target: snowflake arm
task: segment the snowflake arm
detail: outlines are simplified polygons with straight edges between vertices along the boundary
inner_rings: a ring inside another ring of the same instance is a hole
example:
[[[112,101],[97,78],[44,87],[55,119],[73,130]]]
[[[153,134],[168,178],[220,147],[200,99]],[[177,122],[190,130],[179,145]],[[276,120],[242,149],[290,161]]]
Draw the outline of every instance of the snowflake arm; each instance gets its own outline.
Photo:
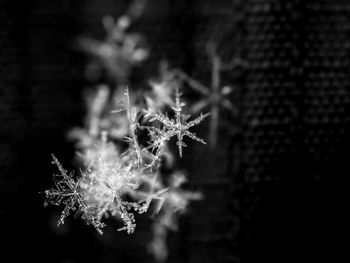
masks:
[[[189,76],[184,72],[178,69],[175,69],[171,71],[171,74],[175,77],[177,77],[183,80],[188,83],[188,85],[192,87],[195,90],[199,92],[203,95],[206,96],[206,95],[210,95],[210,89],[206,86],[198,81],[194,79]]]
[[[130,95],[127,86],[124,90],[124,95],[126,98],[126,102],[124,103],[118,103],[124,108],[120,110],[115,110],[111,112],[114,113],[118,113],[122,111],[126,111],[127,121],[128,119],[129,132],[129,136],[126,136],[125,139],[129,144],[132,150],[136,155],[136,161],[137,165],[139,168],[141,167],[143,162],[142,153],[142,149],[138,142],[137,132],[138,126],[139,128],[138,117],[138,110],[136,107],[132,107],[130,101]]]

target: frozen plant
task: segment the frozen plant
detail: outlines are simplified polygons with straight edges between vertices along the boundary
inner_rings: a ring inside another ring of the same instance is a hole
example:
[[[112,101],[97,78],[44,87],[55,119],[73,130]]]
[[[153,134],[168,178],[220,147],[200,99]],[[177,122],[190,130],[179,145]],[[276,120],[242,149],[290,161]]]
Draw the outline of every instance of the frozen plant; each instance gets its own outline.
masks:
[[[78,179],[74,179],[74,173],[72,172],[68,174],[66,170],[62,166],[54,155],[52,155],[53,161],[52,163],[58,167],[60,174],[54,174],[54,182],[56,187],[45,191],[46,199],[44,206],[48,206],[49,204],[58,206],[61,205],[65,205],[58,223],[58,226],[64,223],[65,218],[70,215],[71,212],[75,212],[75,215],[83,214],[82,216],[85,220],[87,224],[91,224],[102,234],[101,230],[104,226],[104,224],[98,220],[94,215],[88,213],[86,199],[81,191],[81,187],[82,181],[84,177],[83,175]]]

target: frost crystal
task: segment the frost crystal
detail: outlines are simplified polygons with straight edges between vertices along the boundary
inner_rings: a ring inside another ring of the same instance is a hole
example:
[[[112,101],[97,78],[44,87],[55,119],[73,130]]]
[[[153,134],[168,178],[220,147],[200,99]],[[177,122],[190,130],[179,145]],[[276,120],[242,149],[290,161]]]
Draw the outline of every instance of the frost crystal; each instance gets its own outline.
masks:
[[[53,161],[52,163],[58,167],[60,174],[54,174],[54,182],[56,187],[45,191],[46,199],[44,206],[46,206],[49,204],[58,206],[63,205],[65,206],[63,210],[60,218],[57,225],[64,224],[64,219],[69,215],[71,211],[76,212],[76,216],[82,213],[86,213],[87,205],[84,196],[81,192],[81,183],[84,178],[83,176],[77,180],[75,180],[72,172],[68,174],[66,170],[62,166],[54,155],[52,155]],[[93,224],[99,232],[104,225],[97,222],[95,217],[89,216],[88,218],[88,222]]]
[[[177,139],[177,144],[180,157],[182,156],[183,147],[186,147],[186,145],[183,141],[183,137],[186,136],[203,144],[206,144],[205,141],[197,137],[195,133],[190,132],[189,129],[203,121],[209,114],[202,115],[191,121],[187,122],[191,115],[186,115],[182,114],[182,108],[186,105],[180,99],[180,94],[177,88],[176,91],[176,97],[175,106],[172,108],[175,114],[175,119],[171,119],[162,113],[158,112],[154,112],[150,110],[145,110],[145,117],[148,118],[150,122],[159,121],[163,125],[163,129],[155,128],[152,129],[151,138],[152,136],[152,148],[161,148],[164,143],[170,140],[175,135]]]

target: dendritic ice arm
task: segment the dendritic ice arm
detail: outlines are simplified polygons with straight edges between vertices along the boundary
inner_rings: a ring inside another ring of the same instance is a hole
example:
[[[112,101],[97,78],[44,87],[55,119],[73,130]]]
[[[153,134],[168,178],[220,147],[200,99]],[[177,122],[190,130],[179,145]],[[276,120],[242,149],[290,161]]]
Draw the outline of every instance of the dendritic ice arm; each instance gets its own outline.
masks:
[[[197,137],[195,133],[189,131],[190,128],[198,124],[204,120],[209,114],[202,114],[194,120],[188,122],[187,120],[191,117],[188,115],[182,114],[182,108],[186,105],[180,99],[180,94],[177,88],[176,90],[176,97],[175,104],[172,108],[175,114],[175,118],[171,119],[165,115],[161,113],[148,110],[145,111],[145,117],[149,119],[150,122],[157,121],[163,125],[164,129],[156,129],[152,139],[153,141],[152,145],[157,148],[161,142],[166,141],[176,136],[177,140],[177,144],[180,157],[182,157],[183,147],[186,147],[186,145],[183,141],[183,137],[186,136],[203,144],[206,144],[205,141]]]
[[[136,157],[136,163],[138,168],[142,167],[143,159],[142,148],[139,143],[139,141],[137,135],[137,129],[139,128],[138,115],[138,111],[137,107],[131,105],[130,98],[129,90],[127,87],[124,89],[124,93],[125,99],[126,97],[125,103],[119,103],[119,104],[122,108],[123,109],[111,111],[113,112],[111,113],[118,113],[122,111],[126,111],[126,116],[129,129],[128,130],[128,134],[129,135],[124,138],[129,144],[129,153],[134,153]]]

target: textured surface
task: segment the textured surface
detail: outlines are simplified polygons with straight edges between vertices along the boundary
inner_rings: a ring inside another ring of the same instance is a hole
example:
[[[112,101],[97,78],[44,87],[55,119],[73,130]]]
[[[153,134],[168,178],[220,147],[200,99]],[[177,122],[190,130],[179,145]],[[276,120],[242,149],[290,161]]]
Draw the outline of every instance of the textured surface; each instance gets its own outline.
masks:
[[[242,184],[241,201],[241,224],[239,242],[242,262],[297,262],[302,259],[312,262],[321,259],[331,260],[338,255],[333,249],[338,246],[335,235],[339,218],[339,196],[344,193],[341,187],[345,180],[344,175],[350,171],[345,162],[348,154],[349,104],[349,38],[348,4],[344,1],[246,1],[246,50],[250,66],[247,71],[242,106],[244,127],[241,148],[242,168],[239,172],[239,180]]]
[[[350,172],[349,161],[350,76],[349,72],[350,48],[350,4],[345,0],[275,1],[271,0],[225,1],[171,1],[149,0],[149,5],[134,29],[145,34],[152,49],[152,55],[146,66],[135,73],[135,79],[155,76],[158,59],[166,58],[205,83],[209,83],[210,66],[205,53],[205,43],[210,39],[218,40],[221,54],[227,61],[233,56],[242,56],[248,66],[225,73],[223,81],[236,86],[232,101],[238,106],[238,115],[223,114],[226,124],[221,128],[218,148],[214,150],[194,145],[185,153],[181,164],[189,173],[189,188],[202,190],[206,199],[192,205],[190,213],[182,218],[179,232],[169,236],[170,262],[299,262],[307,260],[312,263],[325,258],[332,262],[337,255],[344,210],[345,179]],[[75,50],[74,39],[82,32],[101,35],[100,20],[104,14],[120,15],[128,1],[95,0],[77,1],[32,1],[20,4],[0,0],[0,251],[7,251],[16,263],[21,255],[39,262],[152,262],[143,245],[150,238],[149,221],[141,218],[135,235],[131,237],[108,228],[103,238],[77,220],[68,220],[66,225],[57,229],[58,208],[42,208],[43,196],[36,194],[52,184],[51,174],[55,170],[50,164],[50,153],[54,152],[67,168],[72,168],[73,145],[66,142],[65,134],[68,129],[82,123],[83,109],[82,91],[86,83],[83,74],[84,56]],[[206,131],[205,124],[197,134],[204,138]]]

